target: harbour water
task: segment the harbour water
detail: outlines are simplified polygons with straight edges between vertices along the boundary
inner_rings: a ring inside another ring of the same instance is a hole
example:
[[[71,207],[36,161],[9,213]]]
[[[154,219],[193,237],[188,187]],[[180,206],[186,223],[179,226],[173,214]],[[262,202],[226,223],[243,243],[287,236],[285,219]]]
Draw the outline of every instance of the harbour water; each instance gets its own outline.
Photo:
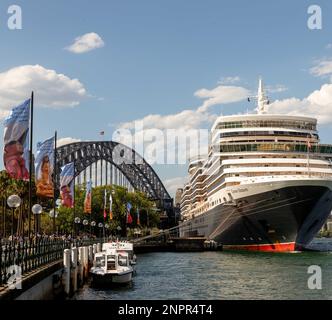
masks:
[[[72,298],[78,300],[104,300],[119,299],[123,300],[132,299],[136,300],[143,299],[189,299],[193,300],[204,299],[283,299],[291,300],[300,299],[332,299],[332,239],[316,239],[312,246],[321,252],[267,253],[239,252],[212,252],[190,253],[154,253],[142,254],[138,256],[137,272],[132,284],[126,287],[109,289],[96,289],[86,285]],[[317,265],[321,267],[322,273],[322,290],[313,290],[308,288],[308,278],[312,275],[307,272],[310,265]]]

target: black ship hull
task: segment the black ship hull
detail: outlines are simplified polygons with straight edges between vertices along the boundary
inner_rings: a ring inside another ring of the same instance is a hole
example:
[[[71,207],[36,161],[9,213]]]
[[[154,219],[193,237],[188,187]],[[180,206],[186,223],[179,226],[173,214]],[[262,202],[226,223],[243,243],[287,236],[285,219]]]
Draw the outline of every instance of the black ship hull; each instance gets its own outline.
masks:
[[[324,224],[332,209],[332,190],[326,186],[312,185],[286,187],[241,198],[231,203],[221,204],[211,209],[202,215],[182,223],[180,227],[180,236],[202,236],[220,243],[224,249],[236,249],[260,251],[289,251],[300,250],[310,243],[314,237]]]

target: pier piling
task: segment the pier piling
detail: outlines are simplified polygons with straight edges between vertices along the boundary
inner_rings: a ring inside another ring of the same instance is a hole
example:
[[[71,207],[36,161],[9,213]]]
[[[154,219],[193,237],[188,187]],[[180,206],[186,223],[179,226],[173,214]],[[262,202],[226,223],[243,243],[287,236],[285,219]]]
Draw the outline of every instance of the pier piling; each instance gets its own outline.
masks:
[[[78,251],[76,247],[75,247],[73,248],[72,249],[72,253],[71,257],[72,261],[72,284],[73,292],[76,292],[77,290],[77,277],[78,255]]]
[[[63,278],[64,288],[65,294],[68,295],[70,294],[70,287],[71,269],[71,250],[69,249],[65,249],[64,252],[64,262],[63,260],[64,268]]]
[[[79,247],[78,250],[78,287],[81,287],[83,283],[84,279],[84,247]]]

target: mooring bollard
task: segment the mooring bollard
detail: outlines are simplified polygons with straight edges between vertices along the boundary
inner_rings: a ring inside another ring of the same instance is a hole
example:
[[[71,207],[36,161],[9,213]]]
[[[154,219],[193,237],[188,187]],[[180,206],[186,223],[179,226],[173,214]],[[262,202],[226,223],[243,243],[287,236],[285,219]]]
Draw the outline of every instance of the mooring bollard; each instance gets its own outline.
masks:
[[[79,252],[78,259],[79,262],[78,266],[79,284],[78,284],[79,286],[83,285],[84,275],[84,247],[79,247],[78,252]]]
[[[71,249],[71,253],[72,271],[72,282],[73,292],[76,292],[77,290],[77,275],[78,257],[78,251],[76,247],[74,247]]]
[[[93,264],[94,255],[93,252],[93,246],[90,245],[88,248],[89,252],[88,253],[89,257],[88,255],[89,259],[89,266],[90,268]]]
[[[84,255],[83,254],[84,260],[83,258],[84,263],[83,268],[84,266],[84,277],[85,279],[88,278],[89,266],[89,247],[85,246],[83,249]]]
[[[71,258],[70,249],[65,249],[64,252],[64,258],[63,262],[64,266],[64,276],[63,280],[64,284],[64,290],[67,295],[71,294],[70,293],[70,286],[71,268]]]

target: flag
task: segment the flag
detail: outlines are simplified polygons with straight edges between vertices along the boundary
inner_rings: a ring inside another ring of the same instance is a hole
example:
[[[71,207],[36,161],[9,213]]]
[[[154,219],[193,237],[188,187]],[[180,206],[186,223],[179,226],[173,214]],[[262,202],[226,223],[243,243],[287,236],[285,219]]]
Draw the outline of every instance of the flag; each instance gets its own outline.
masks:
[[[84,212],[87,213],[91,213],[92,191],[92,183],[90,180],[86,185],[86,193],[84,203]]]
[[[60,179],[60,190],[62,202],[61,203],[64,207],[71,208],[73,208],[74,204],[74,177],[75,167],[73,162],[67,164],[61,168]]]
[[[104,131],[101,131],[100,134],[101,135],[103,136],[105,133]]]
[[[133,220],[131,216],[130,211],[132,207],[130,203],[128,201],[127,205],[127,209],[126,222],[127,224],[131,224],[133,221]]]
[[[25,101],[25,102],[18,106],[13,108],[11,112],[4,122],[4,166],[10,177],[19,180],[29,180],[29,130],[30,108],[30,99]]]
[[[112,207],[113,201],[111,193],[110,194],[109,200],[110,202],[109,217],[110,220],[114,219],[113,218]]]
[[[104,193],[104,220],[106,220],[107,216],[106,210],[107,202],[107,191],[105,188]]]
[[[35,177],[37,192],[36,190],[37,195],[42,197],[53,198],[54,194],[54,190],[52,178],[54,167],[54,136],[41,143],[37,143],[37,150],[35,162]]]
[[[139,208],[137,208],[137,225],[140,225],[140,217]]]

